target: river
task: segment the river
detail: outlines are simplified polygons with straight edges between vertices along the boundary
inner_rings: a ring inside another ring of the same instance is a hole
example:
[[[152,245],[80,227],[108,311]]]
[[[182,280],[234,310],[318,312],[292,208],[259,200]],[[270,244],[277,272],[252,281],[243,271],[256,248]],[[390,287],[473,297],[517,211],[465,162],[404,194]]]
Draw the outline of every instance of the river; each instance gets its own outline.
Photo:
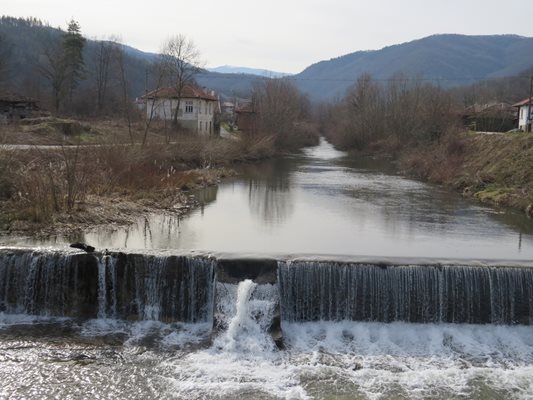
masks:
[[[182,218],[161,214],[144,217],[131,227],[98,229],[84,233],[81,237],[54,237],[44,240],[17,237],[3,238],[0,247],[0,398],[65,399],[320,399],[532,399],[533,390],[533,223],[521,214],[480,205],[440,187],[418,182],[395,174],[390,165],[381,161],[351,159],[322,140],[320,145],[299,154],[240,167],[240,176],[193,194],[201,206]],[[241,274],[243,264],[269,276],[266,282],[224,282],[221,272],[235,267]],[[83,240],[99,248],[120,248],[120,252],[85,254],[65,247],[71,240]],[[447,264],[423,259],[468,259]],[[282,345],[272,332],[272,326],[281,327]],[[225,264],[207,254],[227,255]],[[53,246],[28,250],[8,246]],[[368,261],[385,257],[389,263]],[[329,256],[345,261],[327,261]]]
[[[508,210],[500,210],[467,200],[445,188],[417,181],[395,174],[389,163],[368,159],[351,159],[322,139],[319,146],[307,149],[305,153],[240,167],[238,177],[194,193],[201,206],[187,215],[179,218],[168,214],[157,214],[141,218],[134,225],[127,228],[101,228],[73,238],[55,237],[44,240],[17,238],[2,239],[6,244],[61,245],[78,239],[99,248],[169,249],[190,249],[232,253],[366,255],[371,256],[533,260],[533,220],[528,220],[523,214]]]

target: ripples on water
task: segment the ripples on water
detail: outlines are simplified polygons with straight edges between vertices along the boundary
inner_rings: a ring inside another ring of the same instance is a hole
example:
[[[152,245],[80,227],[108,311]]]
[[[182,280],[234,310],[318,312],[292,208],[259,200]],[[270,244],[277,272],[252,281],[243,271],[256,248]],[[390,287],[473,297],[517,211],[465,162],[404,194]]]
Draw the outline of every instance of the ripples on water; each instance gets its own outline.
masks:
[[[277,350],[268,335],[260,333],[250,325],[239,332],[241,347],[228,346],[227,332],[221,332],[211,343],[209,339],[210,327],[204,324],[190,325],[177,324],[169,325],[149,321],[134,323],[109,320],[95,320],[80,324],[67,320],[37,320],[24,316],[0,316],[0,398],[94,398],[99,399],[149,398],[178,399],[233,398],[336,399],[395,399],[399,397],[421,399],[528,399],[533,392],[533,329],[528,327],[431,324],[331,322],[287,323],[283,325],[286,350]]]

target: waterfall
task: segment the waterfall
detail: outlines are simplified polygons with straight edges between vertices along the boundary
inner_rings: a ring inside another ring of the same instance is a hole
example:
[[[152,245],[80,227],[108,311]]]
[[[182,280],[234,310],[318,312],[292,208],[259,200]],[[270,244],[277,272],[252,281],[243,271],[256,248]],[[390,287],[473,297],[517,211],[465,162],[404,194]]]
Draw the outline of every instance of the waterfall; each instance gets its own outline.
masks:
[[[96,266],[97,261],[93,256],[84,254],[77,255],[46,251],[37,252],[29,251],[0,252],[0,311],[10,314],[21,313],[48,316],[60,316],[83,317],[91,315],[91,304],[95,303],[96,287],[95,282],[87,272],[92,266]]]
[[[74,317],[83,319],[100,318],[117,318],[131,320],[157,320],[165,322],[207,322],[212,320],[214,297],[215,261],[209,259],[180,256],[128,254],[124,253],[100,254],[91,254],[44,250],[0,249],[0,312],[48,316]]]
[[[531,324],[533,320],[533,269],[525,267],[504,267],[445,265],[380,265],[349,263],[299,261],[295,262],[279,262],[278,275],[282,320],[287,321],[345,320],[390,322],[395,321],[418,322],[484,323],[505,324]]]
[[[146,254],[117,252],[89,254],[57,250],[0,248],[0,312],[7,314],[22,314],[90,319],[156,320],[163,322],[211,322],[214,316],[220,329],[230,331],[236,327],[251,329],[259,322],[261,332],[268,330],[279,309],[284,322],[335,320],[390,322],[397,321],[429,323],[444,322],[454,323],[533,324],[533,268],[524,266],[448,265],[433,264],[421,265],[339,262],[254,260],[233,258],[218,261],[211,257],[171,254],[167,252]],[[234,327],[230,329],[230,321],[241,310]],[[215,291],[218,298],[215,312]]]
[[[274,342],[269,332],[273,322],[278,306],[277,285],[265,284],[259,285],[248,279],[236,285],[224,284],[217,284],[217,312],[218,328],[224,331],[215,339],[215,346],[229,353],[259,353],[273,350],[275,346]]]

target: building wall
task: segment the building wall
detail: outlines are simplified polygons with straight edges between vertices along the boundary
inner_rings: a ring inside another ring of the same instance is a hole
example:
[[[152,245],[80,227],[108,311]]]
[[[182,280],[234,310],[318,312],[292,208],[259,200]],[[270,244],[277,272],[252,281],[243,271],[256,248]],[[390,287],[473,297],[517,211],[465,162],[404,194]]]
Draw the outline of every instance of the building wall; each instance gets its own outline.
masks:
[[[521,106],[519,112],[518,116],[519,118],[519,129],[526,130],[527,120],[528,105],[524,105],[526,106]],[[532,104],[531,111],[532,116],[533,114],[533,106]]]
[[[184,127],[192,131],[201,135],[208,135],[213,134],[214,128],[214,122],[215,102],[203,99],[191,99],[183,98],[180,102],[180,109],[178,115],[178,119]],[[146,103],[146,114],[148,119],[153,112],[152,118],[157,118],[167,120],[171,120],[178,103],[178,99],[159,99],[153,100],[149,99]]]

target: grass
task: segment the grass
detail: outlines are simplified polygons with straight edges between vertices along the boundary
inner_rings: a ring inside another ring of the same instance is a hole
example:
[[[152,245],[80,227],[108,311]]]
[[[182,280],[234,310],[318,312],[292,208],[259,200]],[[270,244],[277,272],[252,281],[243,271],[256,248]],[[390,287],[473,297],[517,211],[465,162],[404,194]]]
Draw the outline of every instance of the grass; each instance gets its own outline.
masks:
[[[533,203],[533,134],[517,133],[497,135],[487,135],[467,133],[458,133],[444,139],[441,143],[404,149],[400,159],[400,164],[405,171],[418,177],[426,180],[451,186],[467,195],[484,202],[502,206],[509,206],[525,211],[528,206]]]

